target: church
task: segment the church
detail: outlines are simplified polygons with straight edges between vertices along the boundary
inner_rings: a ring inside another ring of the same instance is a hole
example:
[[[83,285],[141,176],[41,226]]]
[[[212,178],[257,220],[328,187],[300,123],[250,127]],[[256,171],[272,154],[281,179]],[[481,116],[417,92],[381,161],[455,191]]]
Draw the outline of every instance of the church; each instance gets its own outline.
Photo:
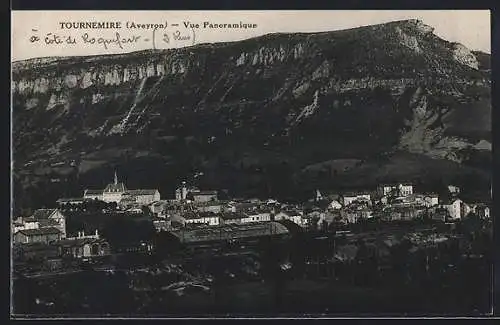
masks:
[[[137,189],[133,190],[127,189],[124,183],[119,181],[115,170],[114,182],[109,184],[102,190],[92,190],[88,189],[84,191],[84,199],[95,199],[107,202],[115,202],[119,204],[123,201],[127,201],[127,203],[134,203],[142,205],[146,205],[160,200],[160,192],[156,189]]]

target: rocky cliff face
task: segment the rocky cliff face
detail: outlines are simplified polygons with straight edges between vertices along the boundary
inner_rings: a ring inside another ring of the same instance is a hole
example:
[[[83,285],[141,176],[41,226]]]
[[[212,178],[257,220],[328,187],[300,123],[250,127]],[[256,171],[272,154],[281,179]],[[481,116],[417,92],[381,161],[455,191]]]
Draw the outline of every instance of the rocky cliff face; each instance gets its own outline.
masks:
[[[480,141],[490,141],[490,77],[473,53],[460,44],[450,43],[435,36],[432,28],[415,19],[342,31],[311,34],[274,34],[239,42],[197,46],[173,50],[139,52],[121,55],[40,59],[13,63],[13,96],[15,163],[18,172],[48,178],[60,179],[61,167],[53,168],[54,163],[66,166],[80,177],[80,183],[93,183],[84,176],[115,163],[128,164],[139,156],[155,157],[165,163],[210,171],[243,173],[248,168],[277,162],[290,164],[293,175],[304,166],[326,160],[345,158],[369,159],[382,153],[402,151],[461,162],[470,158],[470,150]],[[185,175],[167,176],[164,182],[177,180]],[[181,169],[176,172],[188,173],[190,169]],[[250,151],[254,159],[248,164]]]

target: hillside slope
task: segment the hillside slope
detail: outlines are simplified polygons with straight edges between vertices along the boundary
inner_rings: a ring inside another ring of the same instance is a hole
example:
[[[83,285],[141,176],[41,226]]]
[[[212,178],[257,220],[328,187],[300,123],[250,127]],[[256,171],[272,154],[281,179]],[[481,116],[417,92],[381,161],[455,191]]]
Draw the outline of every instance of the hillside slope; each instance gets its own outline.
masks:
[[[403,153],[451,162],[469,168],[488,170],[490,150],[483,144],[491,142],[491,99],[488,54],[471,51],[459,44],[445,41],[433,34],[433,29],[419,21],[409,20],[334,32],[307,34],[273,34],[238,42],[199,45],[182,49],[146,51],[120,55],[41,59],[13,63],[13,132],[17,201],[25,207],[48,199],[36,192],[42,186],[53,189],[53,195],[77,195],[83,186],[103,186],[112,176],[111,170],[117,165],[131,186],[157,186],[168,196],[177,182],[197,171],[205,171],[201,185],[223,187],[240,196],[258,193],[277,194],[295,191],[306,167],[324,161],[343,159],[375,161]],[[336,171],[317,181],[308,181],[299,188],[345,186],[335,182]],[[484,188],[489,180],[482,176],[479,187]],[[461,181],[460,172],[449,181]]]

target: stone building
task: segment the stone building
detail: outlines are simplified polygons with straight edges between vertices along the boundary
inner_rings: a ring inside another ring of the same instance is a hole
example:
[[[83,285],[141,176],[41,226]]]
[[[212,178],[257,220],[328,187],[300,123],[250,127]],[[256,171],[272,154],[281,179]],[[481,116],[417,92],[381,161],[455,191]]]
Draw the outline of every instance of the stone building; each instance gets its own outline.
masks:
[[[153,202],[159,201],[161,199],[159,191],[156,189],[127,189],[124,183],[119,181],[115,171],[114,178],[114,182],[107,185],[104,190],[95,190],[87,189],[84,193],[84,199],[95,199],[107,202],[114,202],[119,203],[123,200],[128,204],[133,203],[139,205],[147,205]]]
[[[54,227],[47,227],[49,228],[28,229],[24,229],[17,232],[14,236],[14,242],[20,244],[39,243],[43,243],[47,244],[55,241],[59,241],[62,238],[60,230]]]

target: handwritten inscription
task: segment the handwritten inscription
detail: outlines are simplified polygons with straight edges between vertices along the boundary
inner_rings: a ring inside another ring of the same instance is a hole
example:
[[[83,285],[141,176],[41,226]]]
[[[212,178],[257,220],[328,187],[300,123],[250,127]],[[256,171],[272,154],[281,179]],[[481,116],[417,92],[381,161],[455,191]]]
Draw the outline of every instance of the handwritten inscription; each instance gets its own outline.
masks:
[[[105,50],[107,50],[113,47],[123,49],[144,43],[148,43],[150,47],[155,49],[164,45],[179,45],[183,46],[195,44],[195,34],[194,30],[186,31],[177,30],[170,32],[165,32],[157,34],[157,30],[154,29],[150,38],[144,35],[114,33],[114,35],[108,37],[100,36],[96,33],[86,32],[76,37],[71,35],[67,35],[52,33],[48,33],[43,36],[33,35],[29,37],[29,43],[40,43],[49,46],[65,46],[70,45],[99,46]],[[32,30],[34,33],[38,30]]]
[[[140,40],[141,36],[132,35],[131,37],[123,37],[117,32],[113,38],[93,37],[86,33],[82,35],[83,42],[86,44],[102,44],[106,50],[111,45],[117,46],[122,49],[124,44],[132,44],[136,43]]]

